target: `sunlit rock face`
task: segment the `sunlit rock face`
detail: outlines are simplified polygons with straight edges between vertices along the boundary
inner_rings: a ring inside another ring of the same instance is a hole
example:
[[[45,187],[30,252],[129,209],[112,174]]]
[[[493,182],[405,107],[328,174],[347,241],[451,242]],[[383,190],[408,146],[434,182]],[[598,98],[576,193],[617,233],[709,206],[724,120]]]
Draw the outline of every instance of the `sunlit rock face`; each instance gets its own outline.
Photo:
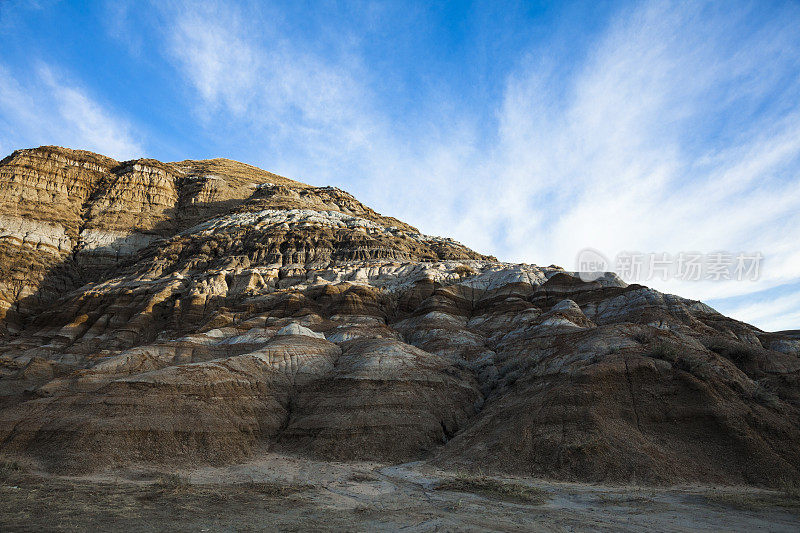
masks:
[[[428,460],[437,464],[579,480],[671,483],[685,481],[768,484],[800,477],[800,343],[793,336],[767,333],[725,317],[701,303],[622,282],[611,274],[589,284],[562,268],[498,262],[449,239],[424,235],[412,226],[373,211],[339,188],[308,186],[244,164],[222,159],[166,163],[150,160],[119,162],[90,152],[44,147],[15,152],[0,163],[0,332],[0,452],[26,455],[55,471],[85,471],[134,462],[171,464],[231,462],[275,449],[332,459]]]

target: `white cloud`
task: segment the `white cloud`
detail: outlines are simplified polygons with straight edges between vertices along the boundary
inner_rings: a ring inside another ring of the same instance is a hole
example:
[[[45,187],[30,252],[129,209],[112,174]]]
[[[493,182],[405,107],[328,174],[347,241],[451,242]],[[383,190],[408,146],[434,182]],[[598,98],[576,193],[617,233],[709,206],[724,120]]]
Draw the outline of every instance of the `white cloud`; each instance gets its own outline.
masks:
[[[800,113],[790,111],[800,88],[800,44],[796,28],[800,15],[790,6],[784,16],[759,20],[756,11],[712,4],[651,2],[623,11],[591,46],[585,60],[568,70],[553,68],[561,58],[548,56],[549,47],[530,51],[506,80],[502,101],[496,104],[497,125],[478,125],[469,110],[443,112],[426,124],[395,127],[371,90],[370,74],[356,53],[331,52],[323,58],[282,34],[272,12],[258,16],[228,7],[191,4],[165,11],[171,57],[198,96],[198,111],[209,118],[209,129],[229,120],[228,128],[266,137],[278,170],[302,179],[340,184],[376,208],[420,226],[425,231],[452,236],[499,259],[572,266],[578,250],[589,245],[612,256],[621,251],[664,252],[760,251],[766,258],[761,280],[754,283],[651,283],[658,288],[700,299],[752,294],[798,279],[800,202]],[[763,317],[764,324],[776,324],[777,318]]]
[[[792,329],[800,329],[800,309],[797,302],[800,301],[800,291],[794,290],[782,296],[763,299],[759,298],[754,301],[729,307],[726,314],[737,319],[748,323],[757,324],[766,331],[774,331]]]
[[[209,124],[219,125],[220,121],[234,121],[247,126],[249,135],[262,135],[276,147],[290,146],[293,153],[311,154],[311,161],[338,161],[344,153],[371,145],[375,126],[367,109],[371,100],[361,84],[356,81],[358,66],[346,56],[340,59],[322,58],[305,51],[276,29],[275,15],[246,13],[226,4],[192,2],[166,9],[168,49],[177,66],[200,97],[199,113]],[[286,166],[294,167],[294,161],[285,161]]]
[[[585,65],[568,78],[552,79],[550,73],[531,63],[509,78],[500,114],[500,140],[488,188],[502,192],[487,207],[476,201],[468,217],[480,221],[483,227],[508,228],[499,240],[483,239],[499,256],[522,261],[555,262],[571,268],[579,249],[589,245],[612,256],[621,251],[663,252],[728,250],[761,252],[767,257],[759,283],[664,283],[651,280],[648,284],[686,296],[703,299],[755,293],[798,278],[800,206],[800,113],[780,113],[780,99],[800,89],[798,47],[784,47],[785,42],[797,39],[792,25],[783,21],[731,43],[727,36],[740,30],[741,19],[657,3],[621,17],[599,43]],[[763,117],[757,120],[743,120],[754,98],[774,98],[779,104],[761,100]],[[727,120],[735,129],[725,130]]]
[[[144,152],[140,144],[134,140],[129,123],[93,100],[87,92],[76,84],[57,74],[48,65],[41,65],[33,71],[19,75],[0,63],[0,124],[5,123],[4,131],[0,131],[0,146],[5,154],[13,149],[52,144],[95,151],[119,159],[128,159],[142,156]]]

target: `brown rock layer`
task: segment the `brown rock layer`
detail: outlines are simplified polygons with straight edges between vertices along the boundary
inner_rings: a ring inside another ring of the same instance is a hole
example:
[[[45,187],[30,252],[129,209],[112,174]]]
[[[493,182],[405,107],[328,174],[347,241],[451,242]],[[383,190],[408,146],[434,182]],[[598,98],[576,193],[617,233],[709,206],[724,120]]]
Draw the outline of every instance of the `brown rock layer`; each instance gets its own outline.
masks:
[[[622,282],[610,275],[590,284],[559,268],[500,263],[450,240],[422,235],[413,227],[375,212],[339,189],[312,187],[225,159],[163,163],[146,159],[122,163],[88,152],[48,147],[17,151],[0,163],[3,208],[0,220],[0,293],[5,311],[0,340],[0,452],[29,455],[52,470],[87,470],[138,461],[167,464],[234,461],[273,447],[327,458],[401,460],[426,458],[437,463],[579,480],[671,483],[689,481],[774,485],[782,479],[800,480],[800,341],[791,335],[766,333],[721,315],[701,303]]]

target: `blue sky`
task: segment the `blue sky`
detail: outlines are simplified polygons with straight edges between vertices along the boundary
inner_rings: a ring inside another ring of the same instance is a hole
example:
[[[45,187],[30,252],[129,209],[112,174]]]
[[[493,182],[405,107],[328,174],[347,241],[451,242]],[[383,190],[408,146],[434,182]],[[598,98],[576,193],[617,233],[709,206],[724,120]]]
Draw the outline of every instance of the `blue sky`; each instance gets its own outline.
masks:
[[[590,246],[613,258],[618,252],[761,252],[765,257],[758,281],[648,281],[655,288],[706,301],[723,312],[769,330],[800,327],[800,2],[751,2],[315,2],[27,2],[0,0],[0,152],[47,143],[89,149],[121,159],[144,157],[170,160],[229,157],[310,183],[338,185],[381,212],[401,218],[428,233],[451,236],[480,251],[505,260],[574,267],[578,250]]]

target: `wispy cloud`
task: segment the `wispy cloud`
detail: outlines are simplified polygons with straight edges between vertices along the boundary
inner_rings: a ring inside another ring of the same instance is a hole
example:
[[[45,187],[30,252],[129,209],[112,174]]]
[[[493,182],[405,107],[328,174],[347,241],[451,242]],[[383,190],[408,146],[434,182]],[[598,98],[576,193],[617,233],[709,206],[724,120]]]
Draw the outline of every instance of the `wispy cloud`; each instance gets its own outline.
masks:
[[[326,160],[333,165],[352,148],[362,149],[370,144],[376,126],[367,110],[371,100],[362,85],[356,81],[358,66],[352,57],[321,57],[304,50],[276,28],[277,14],[251,13],[223,4],[193,2],[165,8],[168,49],[178,68],[199,96],[198,114],[213,128],[227,121],[247,125],[247,135],[260,135],[278,152],[289,151],[296,157],[305,157],[309,163]],[[281,163],[294,168],[296,162],[285,159]]]
[[[749,298],[748,302],[730,306],[728,310],[731,316],[748,323],[757,324],[766,331],[772,331],[788,329],[800,329],[800,310],[797,303],[800,298],[800,291],[796,287],[786,291],[782,296],[758,297]]]
[[[243,137],[263,139],[262,160],[278,164],[278,170],[303,179],[340,184],[380,209],[419,225],[425,231],[453,236],[479,250],[509,260],[573,266],[577,251],[589,245],[613,257],[618,251],[760,251],[766,258],[761,280],[754,283],[651,283],[659,288],[694,298],[711,299],[725,312],[726,297],[757,293],[798,279],[800,208],[800,115],[795,108],[800,89],[800,7],[787,3],[765,18],[758,4],[737,4],[737,9],[714,3],[645,2],[619,11],[568,69],[547,42],[522,54],[503,82],[502,100],[484,103],[494,109],[496,121],[479,122],[478,114],[441,103],[426,123],[396,123],[375,91],[375,77],[356,46],[343,37],[339,47],[322,53],[282,32],[279,15],[249,6],[173,4],[161,11],[171,59],[189,86],[209,130],[222,129],[239,143]],[[778,317],[766,322],[788,328],[794,312],[787,312],[785,325]]]
[[[82,88],[45,64],[41,64],[31,72],[18,76],[8,68],[0,64],[0,124],[5,124],[0,133],[0,146],[5,154],[15,148],[53,144],[96,151],[120,159],[127,159],[143,156],[144,150],[131,133],[131,125],[97,102]]]
[[[800,41],[795,30],[800,14],[790,9],[786,17],[750,25],[756,14],[750,11],[728,16],[712,6],[652,3],[619,18],[602,39],[581,69],[554,84],[542,70],[530,66],[510,76],[501,115],[501,142],[496,174],[507,192],[489,223],[513,228],[500,243],[506,255],[518,260],[544,258],[572,267],[577,251],[586,246],[598,247],[612,257],[622,250],[679,252],[697,250],[761,251],[767,258],[759,283],[650,283],[659,288],[702,299],[720,298],[763,290],[798,278],[796,231],[800,226],[800,114],[785,104],[800,95]]]

